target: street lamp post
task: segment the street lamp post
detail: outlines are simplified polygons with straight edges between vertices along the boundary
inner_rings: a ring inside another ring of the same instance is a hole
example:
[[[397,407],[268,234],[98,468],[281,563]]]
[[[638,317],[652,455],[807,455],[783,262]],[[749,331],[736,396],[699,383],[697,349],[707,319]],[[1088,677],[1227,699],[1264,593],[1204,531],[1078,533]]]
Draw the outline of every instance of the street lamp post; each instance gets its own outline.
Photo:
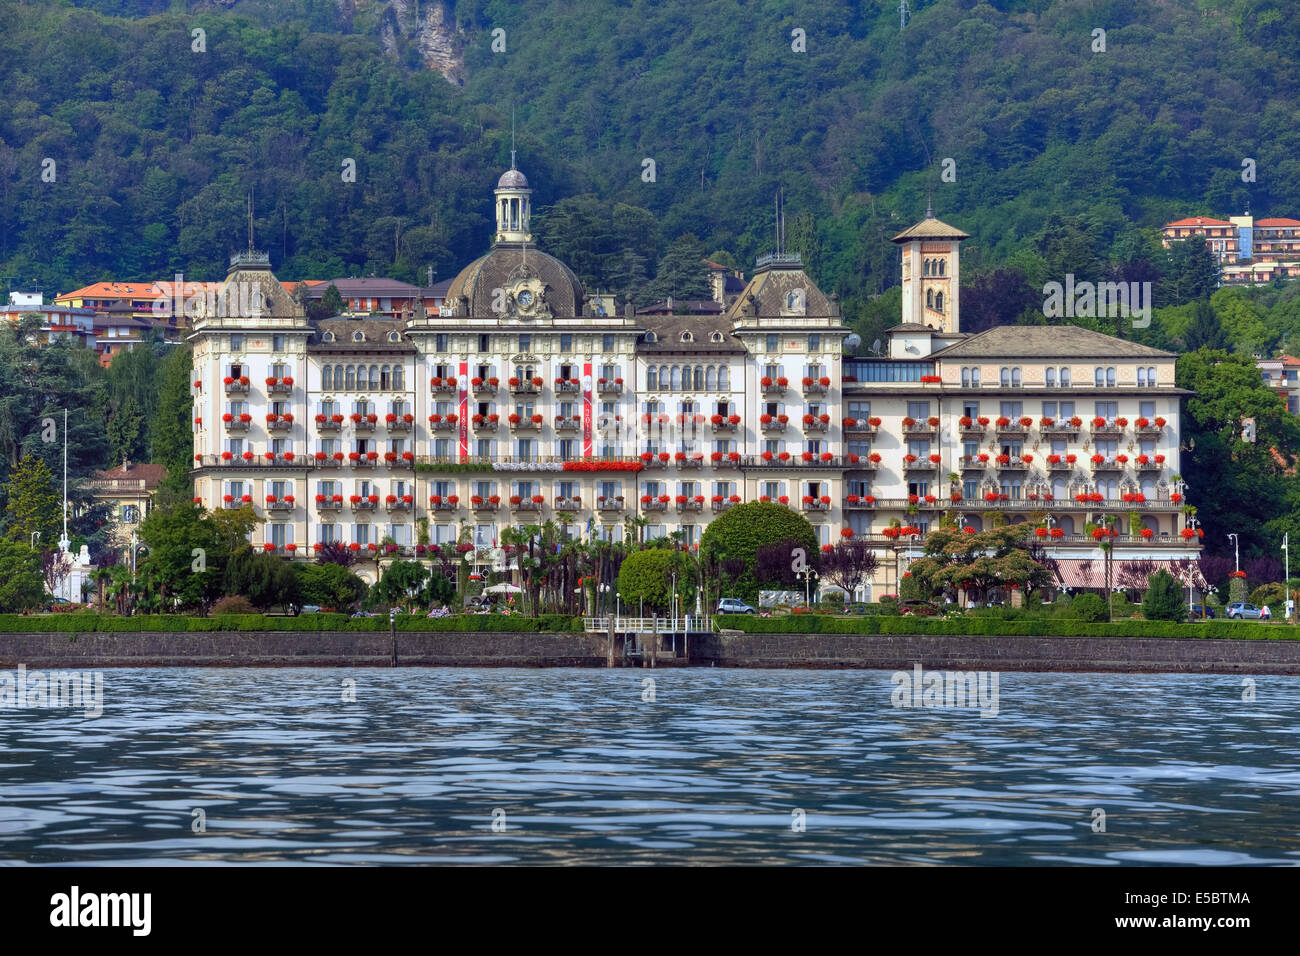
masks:
[[[1292,606],[1291,591],[1289,585],[1289,532],[1286,532],[1281,547],[1284,552],[1284,617],[1289,621],[1292,611]]]
[[[1238,533],[1228,533],[1227,537],[1232,540],[1234,547],[1234,571],[1239,571],[1239,537]]]
[[[35,550],[35,543],[40,539],[41,535],[41,531],[32,531],[30,537],[30,546],[32,550]]]
[[[811,580],[816,576],[816,572],[811,568],[804,568],[796,572],[795,576],[805,581],[805,607],[810,607],[810,590]]]

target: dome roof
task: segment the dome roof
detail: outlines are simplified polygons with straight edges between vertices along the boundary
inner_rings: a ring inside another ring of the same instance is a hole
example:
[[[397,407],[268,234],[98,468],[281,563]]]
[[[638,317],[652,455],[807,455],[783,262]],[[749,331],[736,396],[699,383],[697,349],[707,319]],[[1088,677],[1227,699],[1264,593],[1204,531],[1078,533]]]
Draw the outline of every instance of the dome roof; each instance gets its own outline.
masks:
[[[511,168],[503,173],[499,179],[497,186],[498,189],[507,188],[528,188],[529,186],[527,179],[521,171]]]
[[[511,290],[517,283],[529,280],[539,281],[545,291],[545,305],[556,318],[581,316],[585,298],[585,289],[575,273],[559,260],[540,251],[533,244],[499,243],[489,253],[466,266],[452,281],[446,293],[446,301],[449,306],[463,295],[468,301],[468,315],[476,317],[499,317],[494,310],[494,289]]]

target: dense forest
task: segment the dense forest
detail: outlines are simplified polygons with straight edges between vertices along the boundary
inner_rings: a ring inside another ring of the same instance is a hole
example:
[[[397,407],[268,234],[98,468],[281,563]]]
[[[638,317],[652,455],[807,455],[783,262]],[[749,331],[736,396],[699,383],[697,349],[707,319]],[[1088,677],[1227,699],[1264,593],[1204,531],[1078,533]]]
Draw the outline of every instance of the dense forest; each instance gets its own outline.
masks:
[[[54,293],[103,279],[220,278],[229,252],[245,243],[247,201],[253,197],[256,235],[282,279],[379,273],[422,282],[429,267],[446,279],[486,248],[494,177],[509,164],[512,141],[535,190],[535,233],[591,286],[640,301],[702,293],[698,259],[706,255],[746,269],[774,244],[774,195],[784,191],[788,242],[868,343],[899,316],[897,251],[888,239],[934,206],[937,215],[973,235],[963,248],[963,324],[968,331],[1008,322],[1042,322],[1043,282],[1064,278],[1152,281],[1158,311],[1149,330],[1112,320],[1074,320],[1172,350],[1221,349],[1248,368],[1250,355],[1300,349],[1300,283],[1222,290],[1203,247],[1160,248],[1157,227],[1183,215],[1300,216],[1300,25],[1286,0],[1094,0],[909,0],[910,20],[901,28],[897,2],[709,0],[688,4],[627,0],[372,0],[0,0],[0,279]],[[73,400],[84,442],[74,472],[133,457],[184,464],[188,429],[185,360],[153,349],[104,373],[70,356],[37,358],[15,337],[0,377],[0,483],[27,453],[55,461],[33,434],[35,416]],[[1206,527],[1249,526],[1252,550],[1262,552],[1282,525],[1262,527],[1296,483],[1263,455],[1251,480],[1267,481],[1271,503],[1247,513],[1241,500],[1215,502]],[[1232,410],[1267,398],[1240,380],[1200,427],[1230,445]],[[1209,459],[1188,469],[1204,482],[1221,480]],[[1294,437],[1282,421],[1265,436],[1287,448]]]

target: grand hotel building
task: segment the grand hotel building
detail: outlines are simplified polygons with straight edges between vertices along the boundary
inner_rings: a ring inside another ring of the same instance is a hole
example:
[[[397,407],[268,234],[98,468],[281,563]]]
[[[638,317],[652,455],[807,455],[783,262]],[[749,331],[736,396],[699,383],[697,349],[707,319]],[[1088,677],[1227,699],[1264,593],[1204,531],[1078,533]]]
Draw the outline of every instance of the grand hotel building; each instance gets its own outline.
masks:
[[[1085,527],[1111,517],[1115,559],[1163,564],[1197,558],[1195,519],[1183,519],[1186,490],[1178,478],[1181,391],[1174,386],[1175,355],[1074,327],[1003,327],[972,335],[961,332],[959,244],[968,236],[930,216],[894,238],[902,257],[903,314],[877,355],[848,357],[838,303],[815,287],[796,256],[764,256],[746,286],[712,315],[643,315],[586,292],[574,272],[531,242],[529,185],[513,167],[502,175],[495,191],[496,228],[491,250],[459,272],[436,315],[420,306],[399,318],[306,319],[258,252],[234,256],[222,298],[241,307],[211,310],[193,318],[195,498],[211,509],[252,503],[263,518],[254,544],[289,558],[308,559],[317,543],[339,541],[367,555],[424,554],[423,544],[473,543],[477,561],[501,567],[501,529],[555,520],[582,536],[620,537],[630,529],[648,539],[677,531],[695,542],[712,516],[741,501],[768,499],[804,512],[826,546],[851,534],[879,547],[880,571],[859,596],[889,594],[944,510],[977,529],[998,517],[1035,524],[1065,587],[1100,587],[1102,553]]]

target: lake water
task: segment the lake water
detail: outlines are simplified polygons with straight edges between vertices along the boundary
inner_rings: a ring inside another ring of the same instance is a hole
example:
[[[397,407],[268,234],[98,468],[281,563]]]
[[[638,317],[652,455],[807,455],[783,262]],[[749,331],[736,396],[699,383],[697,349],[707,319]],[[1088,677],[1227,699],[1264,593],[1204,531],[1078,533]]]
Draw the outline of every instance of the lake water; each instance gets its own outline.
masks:
[[[928,864],[1300,864],[1300,678],[1259,677],[1253,702],[1244,701],[1241,677],[1001,673],[997,716],[983,718],[975,708],[894,708],[890,671],[347,669],[106,669],[104,714],[95,720],[69,710],[0,709],[0,863],[605,864],[675,863]],[[344,701],[348,679],[356,680],[355,701]]]

